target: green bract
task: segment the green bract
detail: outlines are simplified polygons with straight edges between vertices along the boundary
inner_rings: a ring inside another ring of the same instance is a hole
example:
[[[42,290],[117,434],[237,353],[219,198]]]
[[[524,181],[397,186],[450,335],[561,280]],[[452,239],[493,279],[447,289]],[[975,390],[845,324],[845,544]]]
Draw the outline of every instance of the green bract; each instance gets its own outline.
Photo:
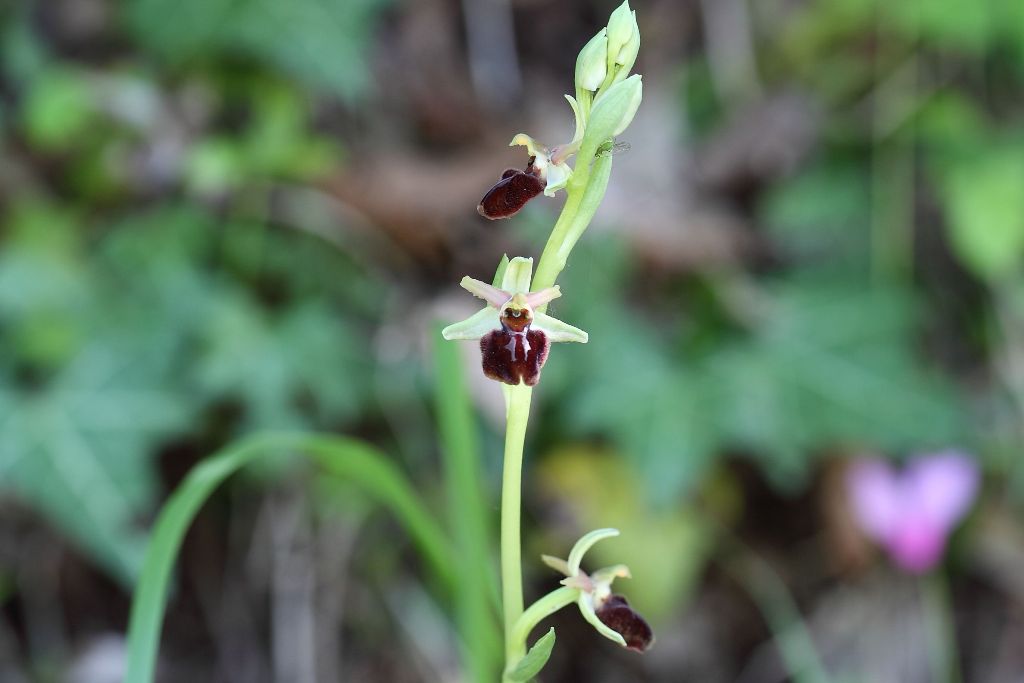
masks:
[[[634,11],[630,10],[627,0],[614,11],[610,17],[607,30],[608,41],[607,46],[607,68],[610,73],[616,66],[620,67],[616,80],[622,80],[627,76],[635,61],[640,46],[640,34]]]
[[[608,39],[606,29],[602,29],[583,47],[578,56],[575,69],[575,83],[577,89],[596,91],[600,88],[606,77],[608,66]]]
[[[605,141],[618,135],[626,129],[632,120],[642,99],[642,76],[634,75],[613,85],[606,91],[602,91],[596,100],[587,123],[582,146],[595,149]]]

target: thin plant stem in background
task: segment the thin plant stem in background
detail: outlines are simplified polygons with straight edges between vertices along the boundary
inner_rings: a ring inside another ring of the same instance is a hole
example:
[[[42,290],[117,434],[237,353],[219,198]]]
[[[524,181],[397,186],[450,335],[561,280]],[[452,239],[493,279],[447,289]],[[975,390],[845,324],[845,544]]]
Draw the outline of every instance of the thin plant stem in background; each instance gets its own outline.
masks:
[[[458,349],[451,344],[436,344],[433,349],[436,376],[447,381],[435,381],[436,400],[445,474],[445,495],[448,505],[449,524],[456,555],[462,560],[454,563],[458,588],[454,596],[454,611],[461,642],[462,659],[475,681],[490,680],[501,658],[501,638],[496,619],[498,602],[490,599],[497,596],[497,585],[492,568],[488,524],[490,507],[486,505],[479,459],[479,440]]]
[[[920,578],[919,585],[922,597],[924,624],[927,640],[928,660],[932,678],[935,683],[961,683],[962,679],[959,652],[956,637],[951,598],[948,581],[943,570],[940,568]]]

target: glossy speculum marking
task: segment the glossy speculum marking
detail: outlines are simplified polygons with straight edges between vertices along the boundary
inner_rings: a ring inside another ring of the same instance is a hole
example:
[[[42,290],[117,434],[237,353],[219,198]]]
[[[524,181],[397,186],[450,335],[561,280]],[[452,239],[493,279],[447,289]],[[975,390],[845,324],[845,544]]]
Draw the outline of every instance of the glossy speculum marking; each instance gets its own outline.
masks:
[[[535,386],[539,380],[542,367],[546,361],[550,346],[550,342],[545,334],[539,330],[531,329],[533,318],[530,308],[508,305],[502,309],[500,316],[501,328],[493,331],[481,338],[480,344],[484,374],[489,378],[512,385],[523,383],[529,386]]]
[[[539,381],[542,367],[546,361],[550,347],[550,343],[545,333],[527,328],[524,332],[515,332],[504,326],[502,328],[489,333],[480,339],[483,372],[488,378],[512,385],[523,383],[532,387]]]
[[[503,172],[500,180],[485,193],[477,208],[479,215],[492,220],[508,218],[516,214],[528,201],[542,192],[544,188],[544,183],[540,178],[540,174],[534,166],[535,157],[530,157],[526,170],[510,169]]]

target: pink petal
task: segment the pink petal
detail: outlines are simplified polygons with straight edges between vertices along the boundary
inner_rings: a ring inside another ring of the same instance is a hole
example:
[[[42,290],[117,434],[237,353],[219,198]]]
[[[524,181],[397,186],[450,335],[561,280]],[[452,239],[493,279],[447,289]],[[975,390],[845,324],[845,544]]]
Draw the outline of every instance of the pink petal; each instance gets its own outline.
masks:
[[[946,545],[947,531],[933,525],[926,520],[912,516],[902,519],[898,529],[883,543],[894,563],[903,570],[911,573],[922,574],[930,570],[941,560]]]
[[[907,506],[912,508],[916,516],[920,516],[925,523],[947,533],[954,528],[971,507],[978,490],[980,475],[977,463],[967,455],[954,451],[946,451],[935,454],[917,457],[909,463],[904,473],[904,488]]]
[[[864,533],[876,541],[884,541],[896,531],[901,515],[901,493],[896,474],[886,462],[876,459],[865,459],[853,463],[847,471],[846,488],[851,504],[854,518]]]

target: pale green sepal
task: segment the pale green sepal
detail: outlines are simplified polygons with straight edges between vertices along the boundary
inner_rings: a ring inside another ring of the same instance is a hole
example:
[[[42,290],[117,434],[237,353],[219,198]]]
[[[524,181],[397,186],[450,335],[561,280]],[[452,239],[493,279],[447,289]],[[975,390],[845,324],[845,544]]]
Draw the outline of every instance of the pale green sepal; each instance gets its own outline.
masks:
[[[501,283],[509,262],[508,254],[503,254],[502,258],[497,268],[494,276],[492,279],[492,286],[499,287]]]
[[[541,558],[543,563],[549,567],[562,574],[568,576],[569,574],[567,560],[548,555],[542,555]]]
[[[585,130],[585,124],[580,105],[575,98],[567,94],[564,96],[569,103],[573,111],[575,119],[575,134],[570,144],[574,145],[582,140]]]
[[[531,307],[536,308],[547,304],[556,299],[561,297],[560,286],[556,285],[539,291],[527,293],[525,296],[525,302]]]
[[[596,543],[604,539],[617,536],[620,534],[619,530],[612,528],[602,528],[590,532],[586,534],[577,541],[570,553],[567,561],[569,572],[568,576],[575,576],[579,570],[582,559],[585,553]]]
[[[523,133],[518,133],[513,138],[508,146],[526,146],[530,156],[546,159],[548,150],[546,148],[531,137]]]
[[[511,259],[506,269],[503,277],[501,289],[511,292],[529,292],[532,277],[533,259],[528,257],[516,257]]]
[[[545,333],[551,342],[569,342],[588,343],[588,333],[544,313],[535,312],[532,327]]]
[[[499,329],[500,325],[497,311],[493,308],[488,306],[466,319],[445,327],[442,331],[443,338],[447,340],[477,340],[494,330]]]
[[[578,604],[581,612],[585,619],[602,635],[623,647],[628,647],[622,635],[612,629],[600,621],[594,610],[593,606],[587,595],[581,595]]]
[[[527,653],[506,676],[509,680],[521,683],[531,680],[542,670],[549,658],[556,640],[554,628],[550,628],[546,634],[537,640]]]
[[[603,28],[581,49],[576,62],[575,73],[575,81],[576,87],[583,90],[596,91],[601,85],[607,75],[607,49],[608,45],[607,30]]]
[[[621,564],[596,570],[589,576],[595,585],[610,586],[615,578],[632,578],[631,572],[627,566]]]
[[[460,286],[467,290],[475,296],[486,301],[491,305],[499,309],[512,298],[512,293],[498,288],[479,280],[466,276],[460,281]]]
[[[607,140],[616,136],[626,129],[633,119],[642,99],[642,77],[637,74],[611,86],[595,101],[589,120],[582,147],[595,149]]]
[[[576,102],[581,114],[582,120],[585,126],[589,118],[589,114],[593,103],[594,93],[591,91],[576,87]]]

